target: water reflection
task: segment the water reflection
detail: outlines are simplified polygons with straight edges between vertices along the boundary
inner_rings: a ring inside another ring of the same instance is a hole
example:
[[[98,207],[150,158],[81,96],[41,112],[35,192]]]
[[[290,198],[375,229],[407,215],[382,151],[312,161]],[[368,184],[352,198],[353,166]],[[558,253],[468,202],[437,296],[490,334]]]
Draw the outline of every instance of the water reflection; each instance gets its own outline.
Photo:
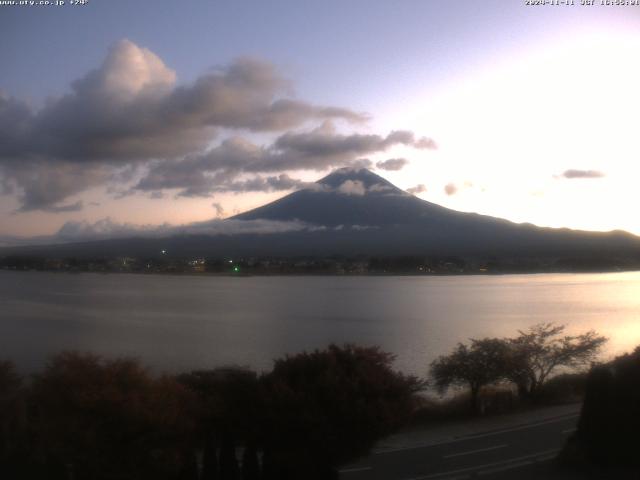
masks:
[[[227,364],[238,364],[268,370],[274,357],[327,345],[331,342],[355,342],[368,345],[375,344],[397,354],[397,367],[411,373],[424,374],[431,359],[450,350],[455,343],[472,337],[509,336],[534,323],[552,321],[568,324],[568,333],[594,329],[611,338],[604,355],[611,356],[640,345],[640,273],[424,277],[218,277],[36,273],[4,271],[0,273],[0,347],[3,357],[12,358],[24,370],[38,369],[48,354],[67,348],[95,351],[106,355],[134,355],[157,369],[180,370]]]

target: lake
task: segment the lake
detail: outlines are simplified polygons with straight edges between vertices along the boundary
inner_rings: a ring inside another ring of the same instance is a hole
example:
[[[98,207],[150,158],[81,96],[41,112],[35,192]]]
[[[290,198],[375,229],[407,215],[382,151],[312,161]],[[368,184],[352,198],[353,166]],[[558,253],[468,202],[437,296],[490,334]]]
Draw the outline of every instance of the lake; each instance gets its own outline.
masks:
[[[156,370],[177,371],[226,365],[242,365],[268,371],[275,357],[325,346],[332,342],[353,342],[364,345],[377,345],[397,355],[396,367],[408,373],[425,375],[430,361],[453,348],[456,342],[487,336],[510,336],[537,322],[565,323],[570,334],[594,329],[610,338],[604,358],[627,351],[640,344],[640,273],[505,275],[501,276],[295,277],[237,277],[25,272],[0,271],[0,358],[11,358],[23,372],[40,369],[49,354],[65,349],[86,350],[109,356],[135,356]]]

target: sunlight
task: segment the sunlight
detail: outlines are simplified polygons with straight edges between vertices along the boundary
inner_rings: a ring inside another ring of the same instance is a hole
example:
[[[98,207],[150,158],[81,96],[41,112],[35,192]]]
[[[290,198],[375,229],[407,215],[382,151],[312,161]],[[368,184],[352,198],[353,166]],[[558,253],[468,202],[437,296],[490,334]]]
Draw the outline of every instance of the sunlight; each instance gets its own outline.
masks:
[[[402,176],[407,183],[416,178],[416,172],[434,187],[425,198],[457,209],[477,211],[518,221],[528,221],[542,225],[604,230],[621,228],[640,233],[640,222],[623,210],[640,199],[632,183],[638,172],[637,160],[640,155],[635,122],[640,106],[640,67],[636,58],[640,47],[640,35],[625,31],[610,31],[558,37],[554,43],[522,55],[471,79],[463,79],[448,86],[446,90],[425,96],[409,114],[414,124],[437,138],[440,145],[438,162],[418,162]],[[604,172],[604,178],[567,180],[559,177],[568,169],[595,170]],[[448,182],[475,184],[476,189],[461,189],[458,195],[447,197],[441,187]]]

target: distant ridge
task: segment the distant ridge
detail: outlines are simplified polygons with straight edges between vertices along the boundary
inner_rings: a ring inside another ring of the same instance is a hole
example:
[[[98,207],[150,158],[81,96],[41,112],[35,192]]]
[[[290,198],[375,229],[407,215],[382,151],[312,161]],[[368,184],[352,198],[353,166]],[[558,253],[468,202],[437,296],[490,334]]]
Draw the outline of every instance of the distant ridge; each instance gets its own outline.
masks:
[[[274,256],[286,257],[365,256],[380,256],[384,257],[450,255],[488,259],[579,258],[616,266],[622,258],[626,262],[640,262],[640,238],[625,232],[589,232],[566,229],[541,228],[528,224],[517,224],[503,219],[471,213],[458,212],[423,200],[411,195],[369,170],[344,168],[337,170],[307,187],[268,204],[223,221],[229,223],[266,221],[287,222],[304,227],[278,233],[246,233],[210,235],[203,233],[175,234],[161,238],[125,238],[52,246],[4,248],[0,254],[27,254],[57,256],[152,256],[165,249],[177,257]]]

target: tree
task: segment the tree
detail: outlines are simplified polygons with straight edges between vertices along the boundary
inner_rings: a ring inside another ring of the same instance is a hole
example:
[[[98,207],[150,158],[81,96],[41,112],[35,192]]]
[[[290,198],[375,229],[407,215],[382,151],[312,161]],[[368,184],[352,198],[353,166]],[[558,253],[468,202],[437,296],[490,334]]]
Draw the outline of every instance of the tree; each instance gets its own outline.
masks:
[[[76,479],[173,479],[192,469],[193,455],[192,439],[193,423],[191,412],[194,401],[192,392],[168,376],[154,377],[136,361],[127,359],[106,360],[94,355],[72,352],[64,352],[52,358],[42,374],[35,376],[30,394],[30,403],[33,408],[31,423],[37,439],[35,457],[42,457],[50,465],[73,469]]]
[[[0,361],[0,478],[13,478],[17,476],[16,468],[24,462],[24,457],[28,452],[26,411],[22,386],[22,378],[16,373],[15,366],[10,361]]]
[[[570,461],[572,454],[577,458],[585,457],[590,461],[605,467],[630,468],[637,472],[640,467],[637,437],[640,430],[640,346],[634,352],[620,356],[606,364],[596,366],[589,372],[585,397],[576,433],[565,450],[565,459]],[[612,473],[609,478],[615,478]]]
[[[436,386],[443,393],[449,386],[468,386],[470,390],[472,412],[479,412],[478,398],[481,388],[487,385],[505,378],[505,359],[507,358],[508,346],[504,340],[493,338],[484,339],[472,339],[469,346],[459,343],[452,353],[438,358],[431,365],[431,375]]]
[[[259,433],[261,406],[261,396],[257,375],[253,370],[237,367],[226,367],[210,370],[202,370],[180,375],[177,379],[197,395],[200,405],[198,409],[199,441],[204,449],[203,468],[203,479],[208,480],[216,479],[231,480],[238,478],[240,473],[235,451],[237,445],[245,445],[245,457],[242,464],[257,463],[256,446]],[[249,458],[252,453],[255,458]]]
[[[392,369],[393,356],[374,347],[368,348],[351,345],[340,346],[332,345],[325,350],[304,353],[277,360],[271,373],[263,377],[265,397],[264,450],[264,478],[277,478],[281,480],[305,478],[316,479],[337,478],[336,467],[368,452],[377,440],[388,434],[411,414],[415,405],[414,394],[424,386],[417,378],[401,374]]]
[[[597,355],[607,339],[592,330],[576,336],[562,335],[567,326],[550,323],[541,323],[531,327],[526,331],[519,331],[520,336],[508,340],[510,349],[507,364],[507,377],[516,384],[520,395],[529,398],[534,397],[540,388],[549,378],[552,373],[561,367],[570,368],[575,368],[587,366],[596,359]]]

